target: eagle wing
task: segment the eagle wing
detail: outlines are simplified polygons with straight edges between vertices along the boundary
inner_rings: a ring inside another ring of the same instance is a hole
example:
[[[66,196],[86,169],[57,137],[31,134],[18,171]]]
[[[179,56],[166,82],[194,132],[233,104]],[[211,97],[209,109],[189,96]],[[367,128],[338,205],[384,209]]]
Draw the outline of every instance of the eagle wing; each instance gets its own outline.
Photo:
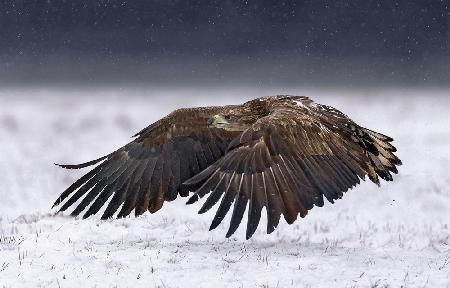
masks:
[[[267,218],[267,233],[272,233],[277,226],[282,215],[289,224],[293,223],[299,214],[303,218],[313,206],[324,206],[323,196],[332,203],[343,196],[344,192],[360,183],[360,179],[364,179],[367,174],[373,182],[378,183],[378,175],[386,180],[393,180],[390,172],[397,173],[395,165],[401,165],[400,160],[392,153],[397,150],[389,143],[393,140],[386,136],[361,127],[356,124],[346,116],[333,108],[313,103],[309,106],[297,104],[294,97],[292,103],[272,107],[269,115],[260,119],[231,142],[227,154],[203,171],[187,181],[188,185],[203,183],[187,203],[192,203],[210,192],[199,213],[205,213],[221,200],[211,226],[210,231],[219,225],[234,203],[229,229],[226,236],[231,236],[237,229],[243,217],[248,202],[248,219],[246,233],[247,240],[255,232],[260,220],[262,208],[266,206]]]
[[[58,205],[71,196],[61,207],[59,211],[64,211],[80,199],[82,199],[70,215],[77,216],[81,213],[90,205],[89,209],[84,213],[83,218],[96,214],[105,203],[112,197],[101,219],[112,217],[122,204],[118,217],[128,216],[134,209],[137,216],[148,210],[153,213],[159,210],[165,201],[174,200],[178,195],[187,196],[189,191],[182,183],[218,160],[224,155],[227,147],[234,135],[223,130],[207,127],[207,120],[209,116],[220,111],[220,107],[204,108],[179,109],[144,129],[136,135],[136,139],[118,150],[102,158],[78,165],[59,165],[68,169],[78,169],[97,164],[97,166],[66,189],[55,202],[54,206]]]

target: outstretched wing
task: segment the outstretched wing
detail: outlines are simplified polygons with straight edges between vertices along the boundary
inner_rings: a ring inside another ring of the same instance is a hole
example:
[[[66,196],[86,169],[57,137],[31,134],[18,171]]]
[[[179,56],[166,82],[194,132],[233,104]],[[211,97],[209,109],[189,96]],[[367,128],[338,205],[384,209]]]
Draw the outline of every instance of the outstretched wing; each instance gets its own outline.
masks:
[[[259,224],[262,208],[266,206],[267,216],[267,233],[273,232],[282,214],[289,224],[293,223],[299,214],[303,218],[312,207],[324,205],[323,195],[330,203],[342,197],[344,192],[356,185],[368,175],[373,182],[378,183],[378,175],[387,180],[392,180],[391,172],[397,173],[395,165],[401,165],[400,160],[392,153],[396,150],[390,143],[392,139],[381,134],[360,127],[343,114],[333,108],[312,103],[308,105],[293,102],[273,107],[269,115],[260,119],[229,144],[229,151],[225,156],[209,167],[186,182],[187,184],[204,183],[187,202],[192,203],[200,197],[210,193],[199,213],[203,213],[209,210],[220,200],[219,206],[211,225],[210,230],[218,226],[228,212],[234,201],[234,205],[227,237],[231,236],[238,228],[248,204],[248,220],[246,234],[247,239],[251,237]]]
[[[54,206],[58,205],[71,196],[61,207],[59,211],[64,211],[82,198],[71,214],[77,216],[90,206],[83,216],[85,218],[98,212],[103,205],[112,197],[101,219],[112,217],[122,204],[118,217],[128,216],[134,209],[137,216],[143,213],[148,209],[151,213],[158,211],[162,206],[164,202],[174,200],[178,195],[187,196],[188,192],[186,187],[182,183],[207,167],[223,156],[233,134],[217,129],[211,129],[207,127],[207,120],[210,115],[214,115],[220,107],[206,108],[183,109],[177,110],[138,133],[135,140],[107,156],[79,165],[60,165],[69,169],[77,169],[101,163],[65,190],[55,202]]]

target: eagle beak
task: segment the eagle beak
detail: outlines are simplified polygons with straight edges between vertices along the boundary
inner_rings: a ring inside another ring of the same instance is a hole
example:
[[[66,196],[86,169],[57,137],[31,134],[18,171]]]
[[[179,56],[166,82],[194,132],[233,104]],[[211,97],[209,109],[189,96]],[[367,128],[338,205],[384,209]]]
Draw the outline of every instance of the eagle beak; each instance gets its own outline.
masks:
[[[211,117],[207,120],[207,123],[209,127],[213,127],[222,128],[224,124],[228,124],[229,123],[223,116],[219,115],[215,115]]]

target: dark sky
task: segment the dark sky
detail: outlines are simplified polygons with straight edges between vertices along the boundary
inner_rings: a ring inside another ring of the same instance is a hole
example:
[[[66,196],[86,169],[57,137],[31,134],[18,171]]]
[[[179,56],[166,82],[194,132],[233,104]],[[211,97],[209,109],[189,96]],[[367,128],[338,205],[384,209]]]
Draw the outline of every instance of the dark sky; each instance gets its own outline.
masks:
[[[116,1],[81,0],[77,1],[18,1],[0,1],[0,82],[5,83],[42,83],[63,82],[72,83],[145,82],[211,82],[286,83],[293,84],[324,83],[346,85],[370,84],[375,85],[445,85],[449,83],[450,47],[450,11],[448,1],[228,1],[184,1],[180,0]]]

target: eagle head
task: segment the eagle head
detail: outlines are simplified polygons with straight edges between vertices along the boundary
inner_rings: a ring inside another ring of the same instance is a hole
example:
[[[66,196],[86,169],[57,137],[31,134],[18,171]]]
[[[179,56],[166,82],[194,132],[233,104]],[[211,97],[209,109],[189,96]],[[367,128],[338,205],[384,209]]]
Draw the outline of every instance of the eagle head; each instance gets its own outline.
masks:
[[[207,121],[207,125],[211,128],[218,128],[223,129],[229,131],[243,131],[250,127],[259,119],[268,115],[270,110],[268,109],[270,102],[274,100],[273,98],[269,97],[265,97],[246,102],[242,105],[237,105],[229,106],[224,109],[218,114],[211,116]]]
[[[208,127],[212,128],[216,128],[223,129],[229,131],[243,131],[250,127],[257,120],[263,116],[250,110],[244,109],[232,109],[234,110],[223,111],[223,113],[217,114],[210,117],[207,121]]]
[[[207,121],[208,127],[213,128],[218,128],[223,129],[229,131],[242,131],[249,127],[250,126],[243,121],[241,121],[241,118],[234,116],[230,114],[216,114],[218,115],[211,116]]]

